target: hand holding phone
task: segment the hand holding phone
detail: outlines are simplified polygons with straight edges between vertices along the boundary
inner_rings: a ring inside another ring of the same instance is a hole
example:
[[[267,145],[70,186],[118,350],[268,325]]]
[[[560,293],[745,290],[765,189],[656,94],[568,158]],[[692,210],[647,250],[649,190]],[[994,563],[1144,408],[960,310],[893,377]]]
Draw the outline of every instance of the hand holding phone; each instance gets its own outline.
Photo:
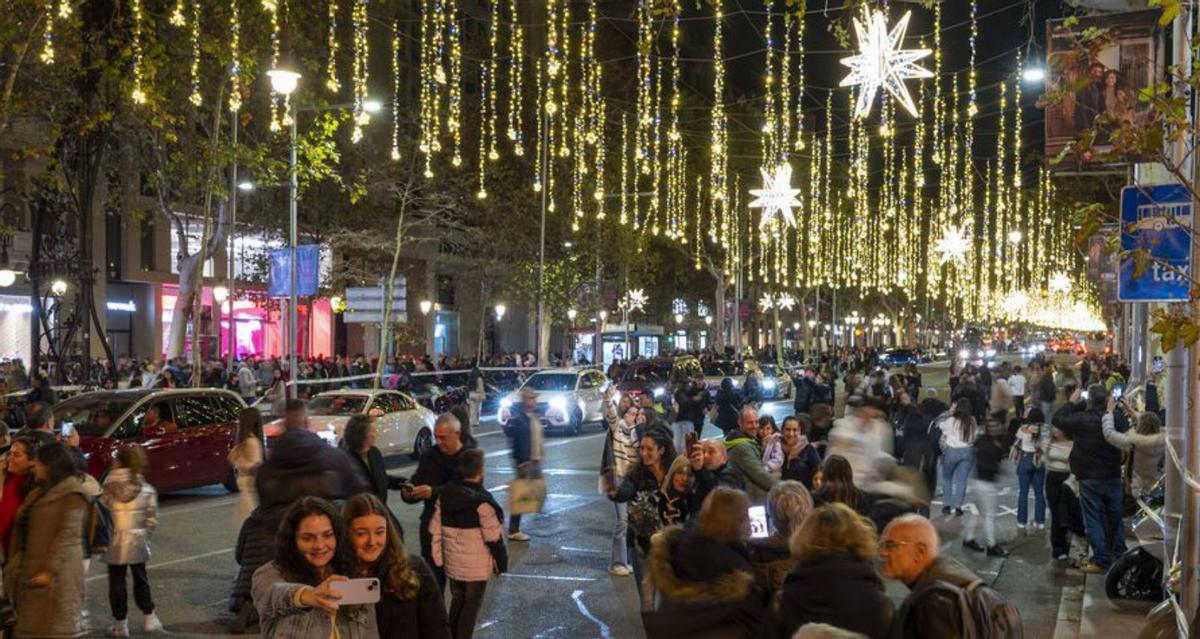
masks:
[[[765,506],[750,506],[748,510],[748,514],[750,522],[752,538],[765,538],[769,536],[769,530],[766,513]]]
[[[690,458],[698,442],[698,434],[694,432],[689,432],[685,434],[685,454]]]
[[[341,596],[337,601],[339,605],[354,605],[373,604],[379,602],[381,593],[380,582],[378,578],[358,578],[330,582],[330,590]]]

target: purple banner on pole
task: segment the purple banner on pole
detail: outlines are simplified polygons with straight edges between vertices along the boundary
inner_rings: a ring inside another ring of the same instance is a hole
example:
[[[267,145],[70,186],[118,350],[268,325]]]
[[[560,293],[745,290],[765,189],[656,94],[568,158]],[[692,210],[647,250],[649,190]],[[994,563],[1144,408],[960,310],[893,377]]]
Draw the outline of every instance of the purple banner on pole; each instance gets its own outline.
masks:
[[[318,245],[305,245],[296,247],[297,265],[297,296],[316,296],[318,292],[320,252]],[[270,251],[269,293],[270,297],[289,297],[291,277],[290,273],[291,251],[289,247]]]

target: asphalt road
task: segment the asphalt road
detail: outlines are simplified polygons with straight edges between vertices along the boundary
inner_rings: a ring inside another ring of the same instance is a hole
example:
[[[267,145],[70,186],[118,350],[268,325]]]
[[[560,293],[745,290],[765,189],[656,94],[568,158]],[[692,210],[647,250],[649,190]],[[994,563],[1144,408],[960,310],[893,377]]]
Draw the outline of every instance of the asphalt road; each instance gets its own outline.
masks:
[[[598,637],[633,638],[642,636],[633,578],[608,575],[614,507],[598,491],[597,477],[604,435],[599,426],[590,426],[578,437],[550,437],[546,444],[547,510],[522,522],[532,541],[510,544],[510,572],[491,581],[475,635],[481,639],[493,637]],[[159,527],[153,539],[149,573],[159,615],[172,635],[203,637],[225,636],[231,615],[226,608],[229,584],[236,571],[232,546],[237,535],[233,523],[235,498],[217,485],[160,497]],[[1045,533],[1018,538],[1015,526],[1015,478],[1009,468],[1000,500],[997,538],[1014,552],[1008,559],[991,559],[972,552],[964,561],[1018,604],[1030,638],[1052,637],[1064,587],[1080,585],[1080,576],[1053,566]],[[485,424],[478,436],[488,460],[487,483],[503,504],[505,485],[513,473],[507,441],[494,422]],[[109,622],[104,565],[93,561],[88,578],[88,607],[95,636],[102,636]],[[961,557],[961,531],[965,518],[944,517],[935,509],[937,525],[942,534],[945,552]],[[411,547],[415,545],[419,506],[404,504],[396,492],[389,503],[405,528]],[[946,363],[923,366],[924,384],[948,393]],[[791,413],[790,402],[773,402],[766,407],[777,419]],[[391,472],[408,475],[415,468],[411,463],[401,463]],[[889,591],[899,599],[905,594],[904,587],[889,583]],[[140,613],[132,612],[130,628],[140,628]],[[718,431],[710,425],[703,434],[714,437]]]

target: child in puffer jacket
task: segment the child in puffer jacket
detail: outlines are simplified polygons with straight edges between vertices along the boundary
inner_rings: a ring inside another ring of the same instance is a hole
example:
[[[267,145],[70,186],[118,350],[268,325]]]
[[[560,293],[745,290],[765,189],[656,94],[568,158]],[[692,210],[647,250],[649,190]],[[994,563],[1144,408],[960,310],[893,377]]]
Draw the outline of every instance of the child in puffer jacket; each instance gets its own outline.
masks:
[[[110,545],[103,558],[108,567],[109,599],[114,621],[107,634],[112,637],[128,637],[128,599],[126,581],[127,568],[133,573],[135,603],[144,615],[143,628],[146,632],[158,632],[164,629],[156,614],[146,567],[150,554],[149,539],[157,524],[157,491],[142,477],[148,461],[146,450],[138,444],[126,444],[117,451],[113,467],[105,479],[101,499],[111,512],[113,527]]]
[[[759,423],[759,434],[761,446],[763,451],[762,462],[768,472],[776,479],[780,478],[785,457],[782,445],[781,435],[773,417],[767,415],[760,418]]]
[[[493,574],[507,572],[507,552],[504,542],[503,511],[494,498],[482,485],[484,474],[484,453],[477,449],[468,449],[461,454],[458,469],[463,479],[444,486],[439,493],[430,527],[434,564],[445,569],[452,596],[449,621],[453,639],[471,639],[488,581]]]

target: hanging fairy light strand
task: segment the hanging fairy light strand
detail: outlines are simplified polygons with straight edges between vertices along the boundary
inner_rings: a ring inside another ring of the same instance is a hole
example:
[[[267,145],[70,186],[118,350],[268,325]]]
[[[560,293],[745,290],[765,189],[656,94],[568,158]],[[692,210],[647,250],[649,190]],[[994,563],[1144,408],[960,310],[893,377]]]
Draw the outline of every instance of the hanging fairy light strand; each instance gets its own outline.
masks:
[[[191,92],[188,99],[194,106],[199,107],[203,104],[203,98],[201,93],[200,80],[201,44],[201,13],[200,0],[192,0],[192,18],[190,28],[191,58],[189,71],[190,75]]]
[[[326,81],[325,85],[329,92],[336,94],[342,88],[338,77],[337,62],[339,43],[337,35],[338,27],[338,0],[328,0],[328,26],[327,49],[328,60],[326,70]]]
[[[132,37],[131,42],[133,87],[131,93],[131,97],[134,104],[145,104],[147,97],[144,89],[145,75],[142,40],[143,26],[143,6],[141,0],[131,0]],[[52,48],[50,58],[53,59]]]
[[[401,80],[400,73],[400,57],[402,50],[402,45],[400,37],[399,19],[392,23],[392,33],[391,68],[393,82],[392,91],[392,129],[390,158],[394,161],[400,160],[401,156],[399,145],[400,133],[400,121],[399,117],[400,109]]]
[[[242,105],[240,24],[238,0],[229,0],[230,14],[229,24],[230,40],[230,86],[228,107],[230,111],[236,113],[240,111]]]
[[[369,47],[367,35],[368,25],[367,0],[353,0],[352,25],[354,34],[353,69],[352,77],[353,85],[353,110],[354,124],[351,136],[351,143],[358,143],[363,138],[363,129],[370,121],[370,114],[365,108],[368,86],[368,67]]]
[[[513,144],[515,156],[524,156],[524,133],[523,114],[524,104],[522,100],[524,75],[524,30],[520,23],[516,0],[510,0],[509,6],[510,10],[509,65],[509,93],[507,138]]]

